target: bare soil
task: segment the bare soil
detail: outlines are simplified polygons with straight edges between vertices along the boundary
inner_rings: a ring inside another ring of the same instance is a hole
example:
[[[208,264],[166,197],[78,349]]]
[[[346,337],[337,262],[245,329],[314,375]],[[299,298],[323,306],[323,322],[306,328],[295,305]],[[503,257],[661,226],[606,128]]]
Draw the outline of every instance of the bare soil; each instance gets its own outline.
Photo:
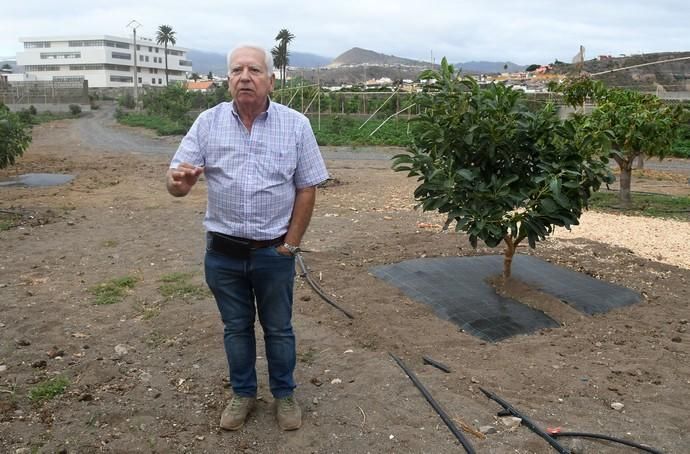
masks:
[[[462,453],[461,446],[388,353],[401,357],[455,421],[476,428],[492,424],[498,431],[483,438],[466,433],[479,453],[548,453],[553,449],[526,428],[508,429],[495,416],[500,407],[479,393],[480,386],[499,394],[543,427],[608,434],[650,445],[666,453],[686,453],[690,445],[690,337],[688,330],[690,292],[689,223],[587,213],[578,227],[518,253],[535,255],[553,263],[641,292],[643,303],[594,317],[569,312],[558,314],[563,326],[493,344],[472,337],[367,272],[370,267],[414,258],[501,253],[487,248],[472,249],[464,235],[441,231],[442,218],[414,210],[412,192],[416,182],[390,170],[387,160],[330,159],[326,162],[334,181],[319,191],[316,210],[303,246],[312,275],[333,299],[356,316],[352,321],[325,303],[298,277],[296,287],[294,319],[298,340],[297,396],[304,408],[304,425],[298,432],[281,432],[274,421],[263,352],[258,360],[261,401],[245,427],[236,433],[218,430],[219,416],[229,397],[221,324],[213,299],[203,290],[203,218],[206,190],[203,182],[186,199],[171,198],[164,189],[164,174],[171,156],[161,144],[174,145],[175,139],[155,139],[146,133],[106,124],[113,146],[99,146],[88,134],[91,118],[53,123],[34,128],[34,143],[16,167],[2,172],[0,178],[30,172],[61,172],[77,175],[68,185],[43,188],[0,188],[0,210],[18,213],[19,225],[0,232],[0,452],[319,453]],[[125,275],[137,279],[119,303],[95,306],[94,287]],[[60,376],[70,381],[63,395],[40,402],[29,400],[29,393],[48,379]],[[547,312],[564,308],[516,283],[510,291]],[[190,275],[188,292],[166,297],[165,278],[172,279],[175,272]],[[634,452],[629,449],[585,441],[585,452]],[[158,152],[127,151],[115,145],[153,143]],[[453,371],[447,374],[422,362],[423,354],[447,365]],[[687,191],[687,182],[680,178],[663,181],[675,191]],[[637,176],[633,188],[644,188],[645,180]],[[611,403],[623,403],[622,410],[612,409]]]

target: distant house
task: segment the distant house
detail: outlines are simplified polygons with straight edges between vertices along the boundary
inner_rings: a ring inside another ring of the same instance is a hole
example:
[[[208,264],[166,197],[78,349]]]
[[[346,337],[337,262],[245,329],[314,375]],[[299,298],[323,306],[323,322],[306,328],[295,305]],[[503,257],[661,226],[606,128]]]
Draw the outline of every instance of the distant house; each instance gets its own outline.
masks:
[[[196,81],[188,80],[186,83],[186,88],[190,91],[196,91],[204,93],[213,90],[217,87],[217,84],[212,80]]]

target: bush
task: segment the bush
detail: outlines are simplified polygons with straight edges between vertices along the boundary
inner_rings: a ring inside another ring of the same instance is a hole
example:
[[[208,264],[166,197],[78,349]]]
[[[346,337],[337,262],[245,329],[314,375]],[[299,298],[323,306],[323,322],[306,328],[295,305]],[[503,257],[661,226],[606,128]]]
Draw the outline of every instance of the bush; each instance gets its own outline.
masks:
[[[37,110],[34,105],[30,105],[28,109],[28,110],[31,115],[35,115],[37,114]]]
[[[136,105],[133,95],[129,93],[125,93],[125,94],[117,98],[117,102],[120,107],[131,109],[134,109]]]
[[[81,107],[79,105],[75,104],[70,104],[69,107],[70,113],[74,116],[78,116],[82,111]]]
[[[17,157],[21,156],[31,142],[31,136],[27,129],[27,125],[15,114],[11,112],[4,104],[0,103],[0,169],[7,167],[14,164]]]

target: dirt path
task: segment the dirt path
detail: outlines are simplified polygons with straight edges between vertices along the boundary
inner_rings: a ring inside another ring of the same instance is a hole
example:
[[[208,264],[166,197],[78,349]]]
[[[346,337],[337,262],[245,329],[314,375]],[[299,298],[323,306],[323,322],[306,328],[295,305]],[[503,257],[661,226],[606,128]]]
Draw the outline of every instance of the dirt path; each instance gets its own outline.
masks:
[[[458,443],[387,353],[401,356],[452,416],[474,427],[494,425],[499,431],[483,440],[467,435],[480,453],[552,453],[547,444],[524,428],[510,431],[494,419],[499,407],[482,396],[477,387],[486,387],[514,404],[543,426],[610,434],[649,444],[667,453],[687,453],[690,412],[690,340],[688,336],[690,269],[665,253],[664,235],[688,225],[683,223],[649,229],[650,220],[633,218],[620,237],[635,237],[657,249],[661,259],[591,233],[624,225],[614,218],[593,216],[586,224],[606,224],[550,240],[533,251],[519,251],[633,289],[645,296],[641,304],[596,317],[581,317],[561,327],[491,345],[469,336],[366,272],[372,266],[425,256],[466,255],[498,252],[471,248],[463,236],[439,231],[437,217],[412,210],[414,182],[389,170],[385,159],[327,159],[329,170],[338,183],[320,190],[312,226],[305,240],[306,261],[324,289],[357,317],[352,322],[324,303],[298,278],[296,293],[295,322],[298,339],[297,395],[305,410],[305,426],[295,433],[279,432],[272,417],[263,351],[258,359],[261,401],[247,426],[236,434],[217,430],[217,421],[229,394],[217,309],[204,288],[202,277],[204,185],[182,200],[171,198],[164,191],[162,178],[175,145],[123,127],[109,127],[96,116],[89,119],[58,122],[36,128],[30,151],[9,174],[41,171],[73,173],[78,177],[68,185],[49,188],[0,188],[0,209],[27,213],[21,226],[0,232],[0,366],[0,452],[91,452],[394,453],[462,453]],[[137,280],[120,303],[94,306],[93,287],[124,275]],[[40,403],[32,402],[27,395],[47,378],[64,377],[70,382],[62,396]],[[422,354],[451,366],[451,375],[422,364]],[[589,442],[585,452],[630,452]],[[104,150],[83,137],[84,131],[110,141]],[[165,285],[171,279],[186,288],[169,297]],[[625,405],[619,412],[610,406],[617,402]]]

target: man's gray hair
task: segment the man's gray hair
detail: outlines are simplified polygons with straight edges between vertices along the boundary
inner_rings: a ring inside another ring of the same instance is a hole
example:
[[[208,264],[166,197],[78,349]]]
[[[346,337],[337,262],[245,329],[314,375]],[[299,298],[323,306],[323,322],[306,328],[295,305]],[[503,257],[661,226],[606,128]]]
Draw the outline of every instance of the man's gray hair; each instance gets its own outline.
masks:
[[[233,48],[227,55],[227,61],[228,75],[230,75],[230,67],[232,59],[233,54],[237,51],[241,49],[251,49],[256,50],[262,52],[264,56],[264,60],[267,71],[269,78],[273,73],[273,58],[270,52],[269,52],[263,47],[259,45],[248,43],[243,43]]]

